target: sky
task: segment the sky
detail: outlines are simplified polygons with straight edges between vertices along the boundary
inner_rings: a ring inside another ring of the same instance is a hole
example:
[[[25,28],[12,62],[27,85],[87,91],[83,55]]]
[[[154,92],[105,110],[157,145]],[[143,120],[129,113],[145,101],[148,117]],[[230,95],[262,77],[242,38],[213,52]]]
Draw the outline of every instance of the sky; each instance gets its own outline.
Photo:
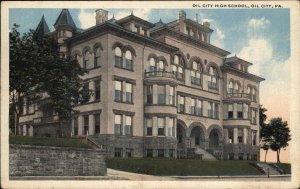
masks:
[[[224,49],[232,53],[230,56],[236,55],[241,58],[253,63],[253,65],[249,68],[249,72],[260,76],[267,79],[260,84],[260,102],[267,110],[268,119],[276,117],[280,117],[289,122],[289,109],[290,71],[290,13],[289,9],[184,9],[187,14],[187,18],[195,20],[197,13],[199,22],[210,21],[210,26],[214,31],[211,37],[211,44]],[[55,30],[53,25],[62,9],[42,9],[38,8],[34,9],[30,8],[26,9],[10,9],[9,14],[9,28],[11,29],[14,23],[20,25],[19,32],[26,32],[30,29],[35,29],[43,15],[51,31]],[[109,20],[113,16],[118,19],[128,16],[132,11],[134,15],[154,23],[158,22],[160,19],[166,23],[177,19],[178,15],[179,9],[107,9],[109,12]],[[70,12],[77,27],[84,29],[95,25],[95,9],[69,9]],[[288,148],[285,154],[284,152],[281,158],[285,161],[289,161],[288,152]],[[269,161],[275,161],[275,157],[271,153]]]

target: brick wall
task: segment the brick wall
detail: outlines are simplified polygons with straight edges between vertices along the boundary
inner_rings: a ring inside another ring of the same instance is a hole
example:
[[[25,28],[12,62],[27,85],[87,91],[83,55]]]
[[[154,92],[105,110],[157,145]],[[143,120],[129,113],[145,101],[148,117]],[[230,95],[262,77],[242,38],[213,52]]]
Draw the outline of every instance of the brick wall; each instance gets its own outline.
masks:
[[[9,150],[9,172],[10,176],[103,176],[107,174],[107,170],[105,160],[105,153],[103,150],[87,149],[55,147],[51,147],[16,145],[10,145]]]

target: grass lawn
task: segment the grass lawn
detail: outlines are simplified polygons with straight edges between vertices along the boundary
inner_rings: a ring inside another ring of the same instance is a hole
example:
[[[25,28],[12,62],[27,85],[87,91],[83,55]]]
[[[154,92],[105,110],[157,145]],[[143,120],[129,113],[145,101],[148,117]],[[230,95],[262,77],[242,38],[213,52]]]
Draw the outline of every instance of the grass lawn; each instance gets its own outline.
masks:
[[[21,136],[16,136],[13,135],[9,136],[9,144],[31,145],[41,146],[45,146],[64,147],[85,148],[92,148],[88,145],[83,143],[76,139],[66,138],[57,138],[43,137],[39,137]]]
[[[242,161],[236,160],[216,161],[202,160],[190,159],[184,159],[158,158],[107,158],[107,167],[110,168],[125,171],[145,174],[165,176],[214,176],[237,175],[262,175],[257,169],[250,165],[254,161]]]
[[[291,164],[285,163],[276,163],[284,172],[284,174],[291,174]]]

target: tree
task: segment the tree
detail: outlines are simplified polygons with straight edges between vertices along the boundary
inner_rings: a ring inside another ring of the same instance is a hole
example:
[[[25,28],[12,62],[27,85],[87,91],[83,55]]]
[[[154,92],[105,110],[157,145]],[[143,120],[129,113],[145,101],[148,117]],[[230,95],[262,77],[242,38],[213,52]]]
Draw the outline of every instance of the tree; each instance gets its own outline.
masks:
[[[261,144],[261,148],[266,151],[265,154],[265,161],[266,163],[266,159],[268,151],[270,148],[270,134],[268,129],[266,129],[266,124],[265,122],[267,118],[267,115],[264,113],[268,110],[261,105],[260,104],[259,111],[259,116],[260,132]]]
[[[22,35],[17,30],[18,26],[15,25],[10,33],[10,97],[11,109],[15,116],[14,120],[15,134],[18,134],[19,117],[23,106],[23,100],[25,96],[28,103],[36,103],[43,100],[39,94],[46,93],[50,96],[50,104],[57,113],[59,120],[58,136],[61,136],[61,126],[63,121],[68,121],[72,119],[76,113],[73,109],[75,105],[83,99],[89,97],[90,93],[82,88],[80,76],[82,76],[86,71],[82,68],[80,66],[74,57],[64,56],[60,53],[57,43],[53,39],[44,36],[40,37],[36,37],[36,33],[31,31]]]
[[[277,153],[277,163],[280,163],[280,153],[281,149],[286,147],[288,146],[288,142],[291,140],[290,129],[287,127],[288,125],[286,121],[282,121],[282,118],[275,118],[271,119],[267,127],[271,128],[270,129],[271,137],[272,139],[270,143],[270,148]]]

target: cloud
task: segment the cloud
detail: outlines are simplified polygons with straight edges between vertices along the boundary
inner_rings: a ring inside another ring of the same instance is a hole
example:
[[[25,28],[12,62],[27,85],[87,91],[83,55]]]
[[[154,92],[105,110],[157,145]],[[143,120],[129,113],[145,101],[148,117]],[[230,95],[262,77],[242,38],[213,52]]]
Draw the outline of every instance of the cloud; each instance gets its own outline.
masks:
[[[249,27],[256,28],[265,28],[269,26],[271,22],[267,19],[265,17],[261,17],[263,18],[257,19],[253,18],[248,21],[248,23]]]
[[[80,27],[83,29],[86,29],[90,27],[95,26],[96,23],[95,18],[95,12],[92,13],[88,12],[84,11],[86,10],[81,9],[79,14],[78,17],[80,23]]]

